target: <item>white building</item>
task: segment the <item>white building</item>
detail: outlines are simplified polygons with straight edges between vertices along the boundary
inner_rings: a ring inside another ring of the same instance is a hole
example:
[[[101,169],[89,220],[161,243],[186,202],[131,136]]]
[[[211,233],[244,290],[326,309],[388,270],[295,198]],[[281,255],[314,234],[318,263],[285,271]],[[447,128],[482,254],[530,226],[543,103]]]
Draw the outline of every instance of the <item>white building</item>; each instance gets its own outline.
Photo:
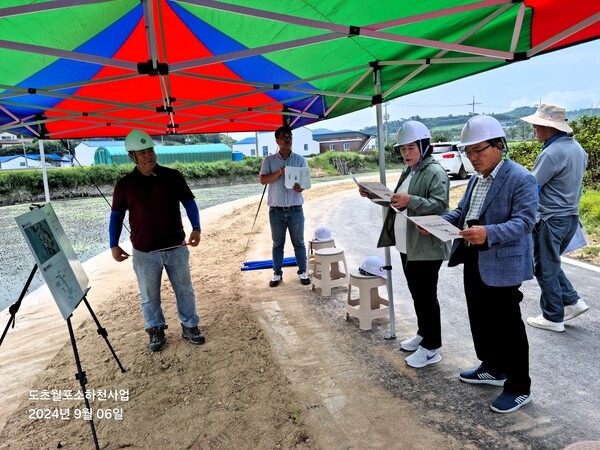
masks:
[[[98,140],[91,140],[87,141],[83,141],[76,146],[74,150],[75,159],[73,161],[73,166],[89,166],[94,165],[94,154],[99,147],[124,147],[124,141]]]
[[[37,155],[27,155],[27,159],[24,155],[11,155],[7,156],[0,156],[0,169],[4,170],[21,169],[36,168],[40,168],[41,164],[39,160],[39,154],[37,159],[33,156]]]
[[[233,144],[233,153],[237,152],[242,153],[246,156],[258,156],[263,157],[278,152],[278,147],[275,140],[274,131],[267,132],[257,132],[254,137],[246,138]],[[303,156],[316,155],[320,153],[319,146],[319,142],[313,139],[313,135],[311,130],[305,127],[301,127],[293,130],[293,144],[292,148],[293,152]]]

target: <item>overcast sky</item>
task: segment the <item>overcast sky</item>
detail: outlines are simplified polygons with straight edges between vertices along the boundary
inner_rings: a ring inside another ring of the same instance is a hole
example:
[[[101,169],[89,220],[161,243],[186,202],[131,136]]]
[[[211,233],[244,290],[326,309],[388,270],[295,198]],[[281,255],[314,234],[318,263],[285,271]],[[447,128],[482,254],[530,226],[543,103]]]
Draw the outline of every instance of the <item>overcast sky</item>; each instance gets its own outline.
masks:
[[[561,106],[569,110],[593,107],[600,109],[600,39],[592,42],[532,58],[528,60],[472,76],[413,94],[402,97],[387,103],[387,110],[390,120],[399,120],[416,115],[423,117],[432,117],[467,114],[473,111],[473,100],[475,113],[498,113],[508,111],[521,106],[535,106],[540,101]],[[307,126],[311,129],[326,128],[332,130],[353,129],[357,130],[376,124],[376,108],[368,108],[363,110],[337,118],[323,121]],[[235,133],[231,136],[238,139],[253,135],[246,133]]]

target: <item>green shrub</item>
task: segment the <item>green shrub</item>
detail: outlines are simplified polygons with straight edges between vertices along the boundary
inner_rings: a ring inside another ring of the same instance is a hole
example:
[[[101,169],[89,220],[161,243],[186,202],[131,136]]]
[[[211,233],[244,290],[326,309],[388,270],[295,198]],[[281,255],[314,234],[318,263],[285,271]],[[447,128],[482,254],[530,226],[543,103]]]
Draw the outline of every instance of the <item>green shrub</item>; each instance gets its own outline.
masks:
[[[508,155],[510,159],[522,165],[531,171],[533,167],[535,160],[541,151],[542,144],[538,142],[513,142],[508,144]]]
[[[600,231],[600,191],[590,190],[585,190],[582,196],[580,204],[580,215],[586,229],[590,229]]]
[[[600,116],[582,116],[569,124],[573,128],[575,137],[588,154],[588,167],[584,177],[584,187],[596,190],[600,190]]]

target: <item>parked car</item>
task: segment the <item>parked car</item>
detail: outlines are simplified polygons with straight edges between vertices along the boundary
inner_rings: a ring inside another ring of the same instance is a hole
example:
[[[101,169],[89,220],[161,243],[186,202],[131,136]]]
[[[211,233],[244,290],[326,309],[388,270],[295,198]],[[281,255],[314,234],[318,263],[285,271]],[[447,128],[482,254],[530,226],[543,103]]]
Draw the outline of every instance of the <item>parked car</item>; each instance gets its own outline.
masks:
[[[439,142],[437,143],[431,143],[433,150],[433,156],[445,170],[448,175],[456,177],[460,179],[465,179],[470,175],[474,173],[474,169],[471,163],[464,153],[460,152],[458,148],[459,142]]]

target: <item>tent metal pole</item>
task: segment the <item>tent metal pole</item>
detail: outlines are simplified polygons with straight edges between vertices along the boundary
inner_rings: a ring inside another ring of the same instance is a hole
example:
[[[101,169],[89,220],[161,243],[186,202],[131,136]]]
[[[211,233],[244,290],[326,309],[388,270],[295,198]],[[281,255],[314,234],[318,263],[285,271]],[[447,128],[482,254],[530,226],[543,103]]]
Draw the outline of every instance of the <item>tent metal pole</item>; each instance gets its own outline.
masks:
[[[40,161],[42,170],[43,182],[45,197],[45,202],[48,203],[50,202],[49,188],[48,181],[46,166],[44,147],[43,141],[41,138],[38,140],[40,155]]]
[[[385,261],[387,273],[387,290],[389,302],[388,308],[389,314],[390,328],[384,339],[395,339],[395,316],[393,296],[393,290],[391,262],[390,247],[384,247]],[[383,134],[382,107],[381,101],[376,104],[376,116],[379,154],[380,182],[386,186],[385,155],[385,144],[386,140]],[[381,69],[378,65],[374,71],[374,76],[375,92],[377,96],[381,95]],[[382,220],[385,220],[388,207],[382,207]]]

